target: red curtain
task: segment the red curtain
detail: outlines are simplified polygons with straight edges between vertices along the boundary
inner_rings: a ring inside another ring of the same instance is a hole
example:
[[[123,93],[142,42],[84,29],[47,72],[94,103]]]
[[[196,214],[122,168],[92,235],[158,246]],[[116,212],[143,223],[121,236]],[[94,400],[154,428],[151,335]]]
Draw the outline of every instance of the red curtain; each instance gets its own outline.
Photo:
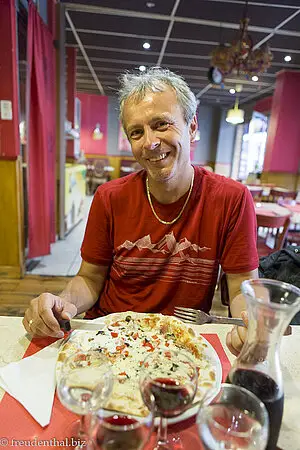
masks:
[[[27,75],[27,104],[29,108],[27,120],[28,126],[27,135],[28,141],[27,145],[28,151],[28,207],[29,231],[28,236],[29,258],[50,254],[50,243],[55,241],[55,131],[55,53],[52,35],[40,17],[35,6],[30,1],[29,5],[28,24],[27,60],[28,64]]]

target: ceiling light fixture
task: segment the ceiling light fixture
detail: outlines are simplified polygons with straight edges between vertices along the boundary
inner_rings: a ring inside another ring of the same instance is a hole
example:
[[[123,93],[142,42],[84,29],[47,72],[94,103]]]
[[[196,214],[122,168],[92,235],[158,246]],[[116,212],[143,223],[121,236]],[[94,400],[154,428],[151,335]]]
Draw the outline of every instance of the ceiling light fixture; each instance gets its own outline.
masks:
[[[232,73],[238,76],[243,75],[247,78],[257,74],[265,72],[271,65],[273,57],[268,45],[263,48],[258,48],[254,49],[252,37],[250,35],[248,31],[248,27],[250,19],[247,16],[248,0],[246,0],[243,17],[240,21],[240,28],[236,38],[229,46],[227,46],[221,43],[211,52],[211,67],[219,69],[223,78]]]
[[[100,125],[101,124],[97,123],[95,129],[93,131],[92,136],[93,140],[102,140],[103,138],[103,134],[100,129]]]
[[[150,49],[151,46],[150,43],[146,42],[143,43],[143,48],[146,49]]]
[[[286,62],[290,62],[291,60],[292,59],[290,55],[286,55],[284,58],[285,63]]]
[[[236,93],[236,90],[233,88],[232,87],[229,91],[229,93],[233,95],[234,94]]]
[[[144,65],[140,65],[139,68],[140,71],[142,72],[146,71],[146,67]]]
[[[146,6],[149,8],[151,8],[155,7],[155,3],[153,2],[146,2]]]
[[[237,98],[235,104],[234,108],[227,111],[226,122],[230,123],[234,125],[240,124],[244,122],[244,110],[239,109],[238,104],[238,100]]]
[[[257,82],[258,80],[258,76],[254,75],[253,77],[252,75],[252,81]]]

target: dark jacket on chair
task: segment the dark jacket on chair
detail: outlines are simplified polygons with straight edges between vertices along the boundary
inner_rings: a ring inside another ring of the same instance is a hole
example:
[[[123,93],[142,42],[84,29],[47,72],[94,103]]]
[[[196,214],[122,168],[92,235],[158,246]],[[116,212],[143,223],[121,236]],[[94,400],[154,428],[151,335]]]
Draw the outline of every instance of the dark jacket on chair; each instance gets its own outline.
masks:
[[[286,248],[278,251],[266,257],[260,258],[259,273],[259,278],[267,278],[282,281],[293,285],[300,288],[300,246],[290,246]],[[298,312],[290,324],[296,325],[300,325],[300,312]]]

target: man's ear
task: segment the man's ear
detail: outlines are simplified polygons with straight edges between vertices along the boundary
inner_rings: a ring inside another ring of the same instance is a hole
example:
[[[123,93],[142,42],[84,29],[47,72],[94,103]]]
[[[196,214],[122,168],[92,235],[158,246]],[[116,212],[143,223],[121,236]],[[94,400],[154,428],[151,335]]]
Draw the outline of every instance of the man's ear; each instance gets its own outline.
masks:
[[[196,135],[196,133],[198,129],[198,124],[196,115],[195,114],[189,126],[190,142],[194,142]]]

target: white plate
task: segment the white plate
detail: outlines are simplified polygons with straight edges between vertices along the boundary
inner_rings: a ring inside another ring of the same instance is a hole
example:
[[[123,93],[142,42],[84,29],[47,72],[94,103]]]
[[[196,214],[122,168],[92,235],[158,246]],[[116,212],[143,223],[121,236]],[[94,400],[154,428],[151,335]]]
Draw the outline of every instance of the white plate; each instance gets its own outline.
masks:
[[[217,353],[210,343],[202,336],[201,337],[207,345],[205,352],[206,356],[212,361],[212,365],[215,369],[215,373],[216,377],[215,381],[215,385],[211,388],[212,392],[212,399],[215,394],[215,389],[219,389],[221,385],[222,381],[222,366],[219,358]],[[199,407],[200,402],[198,401],[193,405],[181,415],[173,418],[168,419],[168,424],[177,423],[186,420],[191,417],[197,414]],[[194,330],[197,335],[201,334],[201,326],[194,325],[188,324],[190,328]],[[99,323],[103,323],[106,318],[115,315],[111,313],[111,315],[94,319],[93,318],[93,322]],[[158,426],[159,420],[157,417],[155,420],[155,425]]]

